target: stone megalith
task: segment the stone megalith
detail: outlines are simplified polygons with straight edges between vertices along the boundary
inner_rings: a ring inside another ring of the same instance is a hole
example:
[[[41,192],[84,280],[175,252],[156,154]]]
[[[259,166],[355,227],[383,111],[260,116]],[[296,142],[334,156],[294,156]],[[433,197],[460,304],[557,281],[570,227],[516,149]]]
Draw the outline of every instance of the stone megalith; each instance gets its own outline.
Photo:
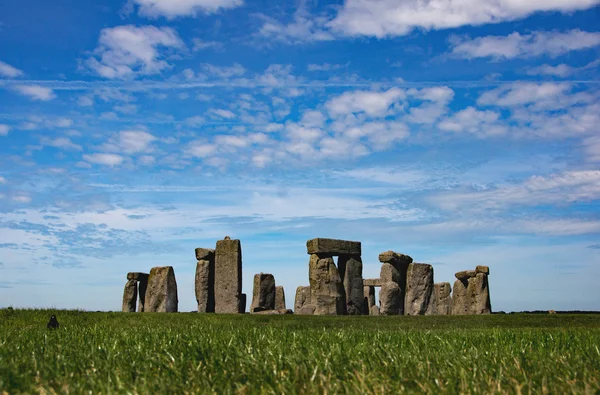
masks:
[[[399,315],[401,311],[400,294],[401,293],[400,288],[398,284],[390,281],[382,284],[379,295],[380,305],[380,315]]]
[[[177,285],[174,270],[172,266],[165,266],[163,267],[156,267],[152,268],[149,275],[146,293],[145,308],[145,312],[178,312],[178,300]]]
[[[469,279],[467,289],[467,299],[469,303],[469,314],[491,314],[491,307],[488,283],[488,275],[482,272],[476,274],[476,276]]]
[[[275,291],[275,310],[287,310],[286,308],[285,295],[284,287],[282,286],[276,286]]]
[[[363,266],[362,261],[360,256],[340,255],[338,259],[338,267],[343,265],[345,272],[343,279],[343,284],[345,292],[346,306],[346,312],[350,315],[363,315],[365,310],[364,301],[363,276],[362,277]]]
[[[312,304],[306,304],[300,308],[296,314],[303,315],[314,315],[316,308],[316,306]]]
[[[381,282],[387,282],[391,281],[397,283],[400,289],[400,307],[399,314],[404,315],[406,287],[407,289],[406,280],[408,266],[413,262],[413,258],[407,255],[395,252],[390,250],[379,254],[378,258],[382,265],[380,275]]]
[[[237,313],[243,313],[241,300],[242,288],[242,253],[240,240],[236,239],[232,240],[227,235],[224,240],[218,240],[216,244],[215,257],[215,283],[214,288],[215,292],[215,312],[232,314]]]
[[[309,305],[311,301],[310,300],[310,286],[298,286],[296,292],[294,306],[294,311],[297,315],[298,314],[301,308],[306,305]]]
[[[447,315],[451,314],[451,309],[452,305],[451,300],[451,288],[450,283],[446,282],[441,283],[435,283],[434,286],[431,298],[427,311],[424,313],[427,315]]]
[[[350,255],[357,256],[361,256],[361,242],[334,239],[320,238],[316,238],[307,241],[307,251],[309,255],[317,254],[323,257],[332,256]]]
[[[411,263],[408,267],[406,278],[406,288],[404,312],[405,315],[424,315],[430,302],[432,291],[433,293],[433,268],[430,264],[416,263]]]
[[[250,309],[250,313],[267,310],[274,310],[275,308],[276,289],[274,276],[271,274],[264,273],[254,274],[253,289],[253,295]]]
[[[364,299],[364,303],[365,315],[369,315],[370,314],[370,310],[372,306],[375,306],[375,287],[373,286],[365,286],[363,287]]]
[[[465,315],[469,314],[470,306],[467,297],[467,288],[468,284],[467,280],[457,279],[454,283],[452,294],[452,315]]]
[[[346,303],[345,300],[345,293],[337,267],[331,257],[320,258],[318,254],[311,254],[309,264],[309,278],[311,290],[310,301],[315,306],[314,315],[341,315],[345,314]]]
[[[145,306],[145,297],[149,273],[134,272],[130,272],[126,275],[128,280],[136,280],[138,283],[138,312],[144,312]]]
[[[369,315],[374,316],[379,316],[380,314],[380,308],[378,306],[374,305],[370,307],[369,311]]]
[[[215,299],[214,294],[214,249],[198,248],[195,251],[197,262],[195,278],[195,294],[197,302],[197,311],[200,313],[210,313],[214,312]]]
[[[122,306],[122,312],[136,312],[137,297],[138,293],[137,286],[137,281],[132,279],[127,281],[124,290]]]

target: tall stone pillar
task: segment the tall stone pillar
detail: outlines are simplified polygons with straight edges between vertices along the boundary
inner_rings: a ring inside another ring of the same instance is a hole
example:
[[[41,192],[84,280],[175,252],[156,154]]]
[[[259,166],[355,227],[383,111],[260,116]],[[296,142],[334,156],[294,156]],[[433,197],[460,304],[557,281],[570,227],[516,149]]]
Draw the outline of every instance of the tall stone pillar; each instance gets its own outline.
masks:
[[[467,270],[465,271],[456,272],[455,276],[457,279],[454,284],[453,288],[452,297],[452,315],[466,315],[470,314],[470,303],[469,299],[467,295],[467,290],[469,279],[476,276],[476,270]]]
[[[399,288],[398,299],[399,306],[398,313],[400,315],[404,315],[406,288],[407,290],[407,275],[408,265],[413,262],[413,258],[407,255],[395,252],[390,250],[379,254],[378,260],[382,263],[380,274],[381,283],[392,282],[397,284]]]
[[[405,315],[424,315],[428,308],[433,290],[433,268],[430,264],[416,263],[410,263],[408,267],[406,278],[406,290],[404,312]]]
[[[345,292],[346,306],[347,315],[363,315],[365,310],[364,303],[363,276],[362,274],[363,268],[361,257],[356,255],[340,255],[338,259],[338,267],[343,267],[345,271],[343,278],[343,284]]]
[[[178,300],[177,285],[174,270],[172,266],[165,266],[163,267],[155,267],[151,269],[148,279],[148,284],[146,293],[145,312],[178,312]]]
[[[214,275],[215,267],[214,263],[215,257],[214,249],[198,248],[195,251],[197,262],[195,280],[195,294],[197,302],[197,308],[199,313],[211,313],[215,312]]]
[[[128,280],[133,280],[137,281],[138,293],[137,291],[138,297],[138,312],[145,312],[145,297],[149,274],[148,273],[136,272],[129,272],[127,275]]]
[[[451,288],[450,283],[446,282],[442,283],[435,283],[430,302],[427,311],[424,313],[427,315],[447,315],[451,314],[452,307],[451,294]]]
[[[122,306],[122,312],[136,312],[137,296],[138,292],[137,291],[137,280],[128,280],[125,286],[124,290]]]
[[[485,266],[476,266],[476,275],[468,280],[467,293],[467,297],[470,303],[470,314],[491,314],[491,307],[488,281],[489,267]]]
[[[275,293],[275,310],[286,310],[285,294],[284,287],[282,286],[276,286]]]
[[[341,315],[345,314],[346,303],[345,300],[345,292],[337,269],[332,258],[328,257],[321,258],[316,254],[310,255],[309,270],[309,278],[311,290],[311,303],[315,305],[314,315]]]
[[[275,280],[273,274],[262,273],[254,274],[253,291],[253,295],[250,309],[250,313],[268,310],[275,310],[276,291]]]
[[[241,297],[242,291],[242,253],[240,240],[236,239],[232,240],[228,236],[223,240],[217,241],[215,255],[215,312],[232,314],[237,313],[243,313],[243,309]]]
[[[294,306],[294,313],[299,314],[301,309],[306,305],[311,305],[310,295],[311,293],[310,286],[298,286],[296,292]]]

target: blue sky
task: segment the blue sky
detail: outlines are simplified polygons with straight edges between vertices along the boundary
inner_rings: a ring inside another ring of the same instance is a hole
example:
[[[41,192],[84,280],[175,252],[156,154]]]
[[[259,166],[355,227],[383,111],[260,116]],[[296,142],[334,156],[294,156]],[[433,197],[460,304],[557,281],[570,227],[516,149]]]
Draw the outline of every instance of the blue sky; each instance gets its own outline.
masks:
[[[288,307],[292,307],[296,286],[308,284],[306,240],[317,236],[363,241],[364,277],[378,277],[377,253],[392,249],[434,266],[436,282],[453,281],[455,272],[484,264],[491,267],[490,284],[493,310],[560,309],[600,309],[600,108],[600,61],[599,0],[507,0],[417,1],[373,0],[268,2],[243,0],[181,0],[57,1],[24,0],[0,3],[0,306],[78,308],[93,310],[119,310],[126,273],[163,265],[174,265],[179,287],[180,311],[194,311],[194,247],[212,247],[226,235],[242,240],[245,292],[251,294],[252,274],[269,271],[286,290]]]

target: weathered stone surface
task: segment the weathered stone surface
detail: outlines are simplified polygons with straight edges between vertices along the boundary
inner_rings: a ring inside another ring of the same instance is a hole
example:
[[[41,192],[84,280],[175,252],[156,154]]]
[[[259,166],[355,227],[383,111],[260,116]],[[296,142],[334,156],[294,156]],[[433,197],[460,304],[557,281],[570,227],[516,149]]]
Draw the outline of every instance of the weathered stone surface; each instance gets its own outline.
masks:
[[[178,312],[178,302],[177,285],[174,270],[172,266],[165,266],[163,267],[156,267],[152,268],[149,275],[147,288],[145,298],[145,312]]]
[[[406,289],[404,311],[404,315],[421,315],[425,314],[429,304],[433,290],[433,268],[430,264],[416,263],[409,264],[406,276]]]
[[[488,266],[478,265],[475,270],[476,270],[476,273],[482,273],[488,275],[489,275],[489,268]]]
[[[381,287],[384,281],[383,282],[381,278],[378,278],[374,279],[364,279],[363,282],[363,286]]]
[[[380,314],[380,308],[378,306],[374,305],[370,307],[369,311],[369,315],[374,316],[379,316]]]
[[[362,274],[363,266],[362,261],[360,256],[355,256],[341,255],[338,260],[338,264],[344,263],[345,269],[345,274],[343,278],[343,284],[345,292],[346,306],[346,312],[350,315],[364,315],[364,300],[363,279]]]
[[[286,310],[285,294],[284,287],[282,286],[276,286],[275,293],[275,310]]]
[[[389,281],[383,284],[380,290],[379,296],[380,304],[380,315],[397,315],[401,314],[400,294],[401,294],[400,288],[397,283]]]
[[[467,270],[463,271],[460,271],[455,274],[455,277],[459,280],[467,281],[468,279],[476,276],[476,271],[474,270]]]
[[[452,296],[452,315],[465,315],[469,314],[469,303],[467,299],[467,280],[459,280],[457,279],[454,283],[453,287]]]
[[[197,302],[197,311],[200,313],[205,313],[214,312],[215,303],[214,292],[214,260],[199,260],[197,263],[195,278],[195,294]]]
[[[407,255],[395,252],[390,250],[379,254],[379,261],[382,263],[389,263],[395,266],[400,265],[407,265],[413,262],[413,258]]]
[[[310,258],[309,267],[309,278],[311,290],[311,303],[316,306],[314,315],[341,315],[345,314],[346,303],[345,300],[345,292],[337,269],[332,258],[321,258],[314,253]]]
[[[130,280],[143,281],[147,281],[149,275],[148,273],[134,272],[129,272],[127,275],[127,279]]]
[[[146,293],[148,282],[147,277],[146,280],[142,281],[138,281],[138,312],[144,312],[145,310],[145,305]]]
[[[380,270],[380,279],[382,285],[387,282],[394,282],[398,284],[400,283],[401,277],[400,273],[396,267],[389,263],[383,263]]]
[[[364,300],[364,307],[365,315],[369,315],[370,308],[375,305],[375,287],[373,286],[365,286],[364,288],[363,286]]]
[[[203,260],[210,260],[208,261],[214,260],[215,249],[203,248],[196,248],[195,250],[195,254],[196,258],[198,261]]]
[[[122,312],[136,312],[137,296],[138,292],[137,287],[137,281],[130,279],[126,284],[124,290],[122,306]]]
[[[469,303],[469,314],[491,314],[491,307],[488,283],[488,276],[483,273],[478,273],[476,277],[468,279],[467,294],[467,299]]]
[[[301,315],[314,315],[315,309],[316,311],[316,306],[312,304],[307,304],[303,306],[296,312],[296,314]]]
[[[428,315],[447,315],[451,314],[451,309],[452,305],[451,300],[451,288],[450,283],[446,282],[442,283],[435,283],[429,305],[425,314]]]
[[[294,310],[297,314],[301,308],[306,305],[310,304],[310,286],[299,286],[296,291],[294,307]]]
[[[215,313],[228,313],[230,314],[243,312],[241,304],[242,284],[242,253],[240,240],[227,237],[223,240],[218,240],[216,244],[215,257]]]
[[[254,274],[253,291],[253,296],[250,308],[250,312],[253,313],[257,311],[270,310],[275,309],[275,303],[276,291],[274,275],[265,273]]]
[[[361,256],[361,242],[334,239],[320,238],[316,238],[307,241],[307,250],[308,254],[318,254],[322,256],[354,255]]]

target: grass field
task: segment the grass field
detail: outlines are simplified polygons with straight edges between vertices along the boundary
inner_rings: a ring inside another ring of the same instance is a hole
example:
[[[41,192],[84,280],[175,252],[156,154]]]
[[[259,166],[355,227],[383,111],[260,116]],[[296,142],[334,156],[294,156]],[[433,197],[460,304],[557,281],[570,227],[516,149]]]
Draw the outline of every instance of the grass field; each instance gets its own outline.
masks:
[[[448,317],[340,317],[225,315],[134,313],[100,313],[73,311],[27,310],[0,310],[0,393],[33,393],[38,392],[79,393],[91,391],[95,393],[374,393],[420,392],[443,393],[595,393],[600,392],[600,315],[507,315]],[[48,317],[55,313],[62,327],[54,331],[45,329]]]

